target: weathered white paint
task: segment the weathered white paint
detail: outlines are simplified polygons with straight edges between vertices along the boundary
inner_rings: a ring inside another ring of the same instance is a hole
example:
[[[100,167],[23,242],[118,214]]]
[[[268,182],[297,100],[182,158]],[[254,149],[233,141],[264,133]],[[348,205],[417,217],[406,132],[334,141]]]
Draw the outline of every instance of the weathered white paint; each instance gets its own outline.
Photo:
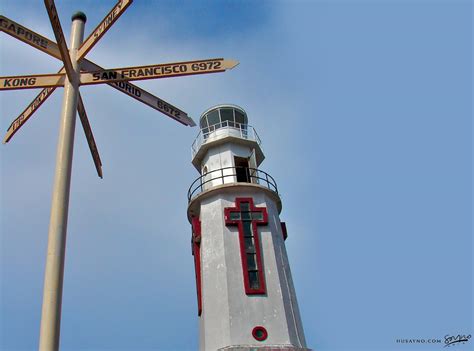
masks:
[[[209,182],[205,186],[207,193],[196,197],[191,201],[188,211],[199,217],[201,222],[202,313],[199,318],[200,338],[200,350],[245,350],[269,347],[275,349],[298,350],[306,350],[306,344],[286,251],[279,215],[281,208],[278,195],[265,188],[237,182],[234,176]],[[268,225],[258,226],[267,292],[266,296],[245,294],[238,230],[236,226],[225,226],[224,207],[235,207],[235,197],[252,197],[256,207],[266,207],[268,215]],[[228,142],[216,143],[206,150],[199,169],[205,169],[209,172],[234,165],[234,156],[250,158],[254,151],[253,144]],[[255,326],[264,326],[269,334],[265,341],[259,342],[253,338],[252,331]],[[217,173],[209,173],[215,177]],[[219,137],[216,132],[215,138]]]

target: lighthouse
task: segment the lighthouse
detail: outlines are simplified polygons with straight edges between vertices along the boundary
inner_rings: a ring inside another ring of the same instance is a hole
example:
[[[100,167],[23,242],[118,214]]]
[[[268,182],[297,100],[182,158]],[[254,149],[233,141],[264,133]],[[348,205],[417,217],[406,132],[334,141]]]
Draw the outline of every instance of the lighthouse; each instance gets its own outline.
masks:
[[[285,246],[287,236],[286,225],[280,219],[282,204],[276,181],[270,174],[259,168],[264,158],[261,141],[255,129],[248,124],[247,113],[239,106],[227,104],[211,107],[200,116],[200,131],[192,146],[192,163],[199,173],[199,177],[191,184],[188,193],[188,219],[192,226],[192,253],[195,267],[197,302],[197,312],[199,320],[199,347],[201,351],[216,350],[307,350],[303,329]]]

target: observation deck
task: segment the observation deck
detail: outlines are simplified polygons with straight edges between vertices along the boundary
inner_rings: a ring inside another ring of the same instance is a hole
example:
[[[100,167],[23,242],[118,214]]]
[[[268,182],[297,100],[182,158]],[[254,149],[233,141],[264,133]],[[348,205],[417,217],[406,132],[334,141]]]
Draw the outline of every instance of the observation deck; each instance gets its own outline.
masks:
[[[245,185],[245,183],[255,184],[266,188],[272,191],[278,196],[278,190],[276,182],[272,176],[262,170],[246,167],[224,167],[224,168],[213,170],[200,176],[193,182],[188,190],[188,202],[201,193],[212,188],[213,187],[226,184],[236,184]]]
[[[199,216],[200,202],[204,199],[217,193],[226,193],[228,192],[235,193],[243,192],[241,193],[260,191],[264,192],[274,200],[277,206],[278,214],[282,209],[282,204],[277,185],[273,177],[263,170],[246,167],[226,167],[214,170],[197,177],[188,189],[188,220],[191,222],[193,216]]]

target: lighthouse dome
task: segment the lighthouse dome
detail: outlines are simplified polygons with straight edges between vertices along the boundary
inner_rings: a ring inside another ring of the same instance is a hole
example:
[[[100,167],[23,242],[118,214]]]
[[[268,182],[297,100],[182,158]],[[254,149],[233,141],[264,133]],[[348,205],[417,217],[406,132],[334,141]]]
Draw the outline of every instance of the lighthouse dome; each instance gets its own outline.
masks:
[[[247,114],[244,109],[236,105],[230,104],[221,104],[208,109],[201,115],[200,120],[200,128],[204,135],[211,133],[217,129],[230,127],[235,128],[242,128],[243,126],[248,124]]]

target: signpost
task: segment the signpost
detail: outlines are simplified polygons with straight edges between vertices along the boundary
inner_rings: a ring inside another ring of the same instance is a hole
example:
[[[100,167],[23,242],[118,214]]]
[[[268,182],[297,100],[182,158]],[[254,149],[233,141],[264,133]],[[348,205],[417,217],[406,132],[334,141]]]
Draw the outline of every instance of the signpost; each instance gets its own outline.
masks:
[[[78,78],[80,68],[76,58],[77,49],[82,42],[86,17],[83,13],[78,13],[72,16],[71,45],[71,51],[67,54],[71,62],[71,69],[64,83],[64,92],[58,139],[55,174],[53,188],[45,271],[41,320],[39,346],[39,350],[59,350],[59,342],[61,311],[66,239],[72,162],[75,128],[76,113],[79,89]],[[56,25],[60,26],[59,19]]]
[[[194,121],[188,117],[187,113],[167,102],[141,88],[128,82],[107,83],[114,88],[153,108],[166,115],[185,125],[195,126]],[[4,16],[0,15],[0,30],[44,52],[57,59],[62,60],[58,45],[54,42],[43,36],[31,30]],[[96,71],[101,70],[104,68],[81,56],[89,51],[97,41],[89,38],[96,38],[103,35],[110,28],[112,21],[115,22],[132,1],[122,1],[118,3],[89,37],[81,46],[82,48],[87,46],[88,51],[79,51],[81,69],[85,71]],[[42,89],[40,93],[30,104],[11,124],[4,138],[3,143],[7,143],[36,110],[54,91],[55,87]],[[64,67],[57,73],[65,73]],[[121,11],[117,10],[120,4]]]
[[[56,8],[53,0],[44,0],[57,43],[3,16],[0,16],[0,30],[63,62],[64,67],[54,74],[0,77],[0,90],[44,88],[40,93],[10,125],[3,143],[8,142],[13,136],[54,91],[58,87],[64,87],[63,105],[60,123],[55,175],[52,200],[45,274],[39,350],[59,350],[59,343],[62,291],[71,171],[75,129],[76,109],[79,115],[98,175],[102,178],[102,164],[79,90],[80,85],[100,84],[105,83],[185,125],[195,126],[194,121],[183,111],[171,104],[134,85],[129,81],[223,72],[236,66],[238,62],[221,58],[111,69],[104,69],[84,57],[131,4],[133,0],[120,0],[87,38],[83,43],[83,36],[86,16],[80,12],[73,15],[70,48],[68,49]]]

